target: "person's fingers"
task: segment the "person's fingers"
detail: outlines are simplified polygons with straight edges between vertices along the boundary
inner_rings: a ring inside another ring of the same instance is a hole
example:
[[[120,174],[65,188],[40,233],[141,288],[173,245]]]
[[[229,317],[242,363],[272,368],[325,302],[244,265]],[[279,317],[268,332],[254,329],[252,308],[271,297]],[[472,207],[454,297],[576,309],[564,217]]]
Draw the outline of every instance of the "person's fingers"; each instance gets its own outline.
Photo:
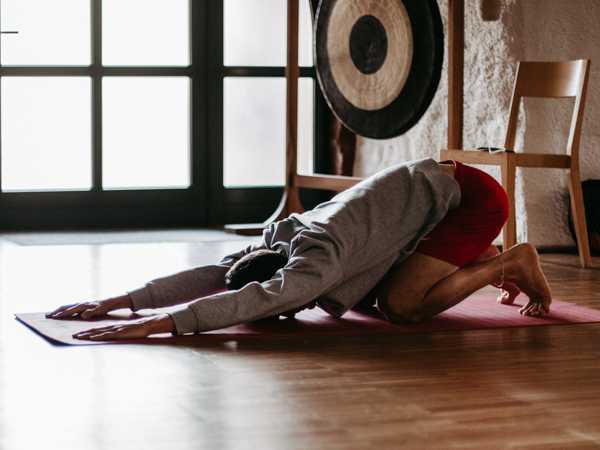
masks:
[[[51,312],[47,313],[46,312],[46,317],[52,317],[59,314],[63,313],[66,310],[68,310],[75,307],[79,305],[80,304],[73,304],[69,305],[64,305]]]
[[[90,305],[86,303],[78,303],[80,304],[69,305],[62,307],[55,311],[46,315],[46,317],[56,319],[60,318],[69,317],[83,312],[90,308]]]
[[[89,339],[90,332],[79,332],[72,335],[72,337],[76,339],[85,340]]]
[[[106,315],[108,313],[108,309],[107,307],[100,304],[98,304],[94,306],[90,306],[90,308],[86,310],[81,313],[81,318],[84,319],[89,319],[96,316]]]
[[[135,339],[140,338],[147,337],[147,333],[145,333],[140,325],[128,325],[130,326],[115,327],[111,329],[103,330],[99,330],[89,335],[89,339],[93,341],[115,340],[118,339]]]
[[[113,325],[86,330],[73,334],[72,337],[76,339],[98,341],[121,339],[134,339],[146,337],[148,336],[148,331],[143,323],[129,323],[131,324],[119,325]]]
[[[95,340],[106,340],[117,339],[118,337],[118,331],[116,330],[110,330],[106,331],[103,332],[99,331],[98,331],[91,333],[87,336],[87,339],[94,341]]]
[[[83,319],[88,319],[93,317],[98,314],[96,312],[98,308],[92,308],[84,311],[80,314],[80,317]]]
[[[108,314],[109,310],[108,306],[100,302],[85,302],[61,307],[54,311],[46,314],[46,318],[59,319],[78,315],[84,319],[89,319],[96,316]]]
[[[92,334],[90,337],[90,340],[98,340],[102,341],[107,340],[123,339],[141,337],[143,336],[138,336],[127,334],[129,333],[124,333],[124,330],[111,330],[113,331],[108,331],[101,333]]]
[[[91,336],[96,334],[105,332],[114,328],[115,328],[115,325],[107,325],[109,326],[99,327],[93,328],[81,331],[73,334],[72,337],[80,339],[89,339],[90,337]]]
[[[80,332],[72,335],[74,336],[71,336],[76,339],[85,340],[98,340],[99,337],[105,335],[109,335],[110,331],[90,330],[89,330],[85,332]]]

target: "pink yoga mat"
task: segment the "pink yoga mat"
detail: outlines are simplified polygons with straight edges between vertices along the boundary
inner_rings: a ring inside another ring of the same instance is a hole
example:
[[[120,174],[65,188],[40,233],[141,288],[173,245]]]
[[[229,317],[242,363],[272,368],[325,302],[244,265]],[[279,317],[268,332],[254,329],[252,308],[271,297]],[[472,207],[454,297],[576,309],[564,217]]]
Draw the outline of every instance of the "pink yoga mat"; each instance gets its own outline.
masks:
[[[169,334],[156,335],[148,338],[135,340],[95,342],[78,340],[71,337],[75,332],[99,326],[140,318],[146,315],[123,310],[113,312],[105,318],[90,321],[86,321],[76,318],[60,320],[46,319],[43,313],[32,313],[16,314],[17,319],[50,340],[69,345],[88,345],[114,343],[163,344],[193,340],[222,339],[239,339],[243,338],[361,333],[396,333],[477,329],[542,325],[562,325],[566,324],[600,322],[600,311],[554,300],[549,314],[543,317],[527,317],[518,313],[518,309],[526,303],[527,298],[523,295],[517,297],[514,305],[502,305],[497,303],[495,295],[473,295],[456,306],[419,324],[395,325],[390,323],[374,308],[369,311],[350,311],[341,318],[336,319],[317,309],[304,311],[297,315],[295,319],[284,319],[251,323],[195,335],[173,336]]]

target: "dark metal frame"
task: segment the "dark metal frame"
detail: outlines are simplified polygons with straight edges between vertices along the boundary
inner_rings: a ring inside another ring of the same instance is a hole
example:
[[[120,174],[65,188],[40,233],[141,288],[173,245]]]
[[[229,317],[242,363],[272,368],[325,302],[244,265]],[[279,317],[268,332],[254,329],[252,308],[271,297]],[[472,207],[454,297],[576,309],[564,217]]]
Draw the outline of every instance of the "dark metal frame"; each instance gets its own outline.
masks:
[[[223,67],[223,3],[207,0],[190,0],[191,65],[187,67],[103,67],[100,63],[102,32],[101,0],[92,0],[92,65],[85,67],[0,67],[0,76],[86,76],[92,78],[92,189],[88,191],[0,193],[0,229],[61,229],[206,226],[235,222],[260,222],[273,212],[281,197],[282,188],[258,188],[224,189],[222,176],[223,158],[223,77],[231,76],[285,77],[285,67]],[[104,76],[186,76],[191,78],[191,186],[186,189],[128,190],[102,190],[102,80]],[[326,173],[328,142],[326,104],[315,86],[316,98],[316,170]],[[314,68],[301,68],[301,75],[316,78]],[[307,202],[318,203],[323,195],[312,193]]]

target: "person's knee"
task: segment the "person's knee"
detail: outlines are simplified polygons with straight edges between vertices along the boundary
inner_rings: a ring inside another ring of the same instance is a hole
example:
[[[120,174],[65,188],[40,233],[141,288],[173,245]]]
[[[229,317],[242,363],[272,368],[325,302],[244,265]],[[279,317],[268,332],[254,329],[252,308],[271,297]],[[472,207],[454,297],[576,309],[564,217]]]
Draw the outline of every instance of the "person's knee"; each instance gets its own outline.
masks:
[[[408,299],[401,299],[390,296],[389,293],[381,292],[377,297],[377,306],[380,312],[385,315],[390,322],[399,324],[414,323],[421,322],[424,318],[415,302]]]

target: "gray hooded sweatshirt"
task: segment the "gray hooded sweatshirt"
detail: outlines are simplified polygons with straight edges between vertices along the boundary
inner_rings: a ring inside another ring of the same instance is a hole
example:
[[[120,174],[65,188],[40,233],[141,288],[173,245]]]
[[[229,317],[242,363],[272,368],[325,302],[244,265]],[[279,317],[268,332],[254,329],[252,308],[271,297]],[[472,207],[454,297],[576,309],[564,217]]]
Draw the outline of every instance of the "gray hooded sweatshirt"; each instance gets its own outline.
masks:
[[[170,314],[174,321],[177,334],[194,333],[223,328],[256,320],[299,308],[316,299],[318,306],[333,316],[342,316],[372,290],[388,271],[409,256],[423,237],[452,209],[458,206],[461,195],[458,183],[442,171],[433,159],[425,159],[391,167],[365,180],[312,210],[301,214],[295,214],[266,228],[260,240],[242,251],[225,257],[219,264],[199,267],[149,282],[142,288],[129,292],[133,302],[133,310],[181,305]],[[235,262],[250,252],[259,249],[280,249],[284,249],[289,258],[287,265],[278,271],[273,278],[263,283],[253,282],[238,290],[225,291],[224,275]]]

